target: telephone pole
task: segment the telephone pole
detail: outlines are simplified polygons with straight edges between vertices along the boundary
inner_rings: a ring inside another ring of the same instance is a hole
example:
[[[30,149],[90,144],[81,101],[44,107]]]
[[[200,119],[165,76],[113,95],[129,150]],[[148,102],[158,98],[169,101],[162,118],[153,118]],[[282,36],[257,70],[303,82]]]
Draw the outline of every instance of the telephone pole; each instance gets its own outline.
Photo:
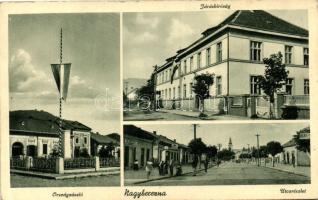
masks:
[[[194,133],[194,138],[196,141],[196,134],[197,124],[193,124],[194,131],[193,129]]]
[[[258,154],[257,163],[258,161],[258,166],[260,166],[260,156],[259,143],[259,136],[261,135],[257,134],[255,135],[257,138],[257,144]]]

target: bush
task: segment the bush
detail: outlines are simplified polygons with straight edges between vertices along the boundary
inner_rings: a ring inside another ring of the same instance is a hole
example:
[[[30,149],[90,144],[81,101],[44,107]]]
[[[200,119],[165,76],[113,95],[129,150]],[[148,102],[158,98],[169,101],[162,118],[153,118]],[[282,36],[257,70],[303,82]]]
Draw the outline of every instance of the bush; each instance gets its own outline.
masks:
[[[284,119],[297,119],[298,117],[298,111],[297,106],[286,106],[282,108],[283,112],[281,116]]]

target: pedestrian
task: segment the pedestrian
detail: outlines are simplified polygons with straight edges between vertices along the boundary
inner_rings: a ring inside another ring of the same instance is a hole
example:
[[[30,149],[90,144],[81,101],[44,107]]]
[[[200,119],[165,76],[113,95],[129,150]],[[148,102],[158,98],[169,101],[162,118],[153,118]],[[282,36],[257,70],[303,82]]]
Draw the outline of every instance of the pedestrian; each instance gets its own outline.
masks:
[[[182,174],[182,166],[180,162],[179,161],[176,167],[176,176],[181,176]]]
[[[208,159],[205,159],[204,162],[204,166],[206,174],[207,173],[208,165],[209,162]]]
[[[146,169],[147,179],[149,179],[153,168],[153,162],[150,160],[148,160],[146,164]]]
[[[135,159],[133,166],[133,168],[136,172],[139,168],[139,164],[137,159]]]
[[[163,170],[164,171],[163,175],[169,174],[168,173],[168,165],[167,161],[164,161]]]
[[[193,172],[193,176],[196,176],[196,171],[198,163],[198,159],[197,156],[194,156],[193,163],[192,161]]]
[[[159,175],[164,175],[164,161],[161,160],[159,164],[159,168],[158,166],[159,170]]]
[[[169,163],[170,175],[171,176],[173,176],[174,162],[172,158]]]

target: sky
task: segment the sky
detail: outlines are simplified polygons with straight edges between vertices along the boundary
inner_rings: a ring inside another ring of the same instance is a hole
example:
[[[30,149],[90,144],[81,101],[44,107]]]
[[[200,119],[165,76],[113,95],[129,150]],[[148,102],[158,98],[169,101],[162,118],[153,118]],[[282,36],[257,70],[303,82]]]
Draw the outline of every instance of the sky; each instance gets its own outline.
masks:
[[[226,123],[218,124],[202,124],[198,125],[197,130],[197,138],[201,138],[204,143],[208,145],[213,145],[222,144],[222,148],[228,148],[229,138],[231,137],[234,150],[235,149],[242,149],[243,147],[247,148],[249,143],[250,147],[256,146],[256,134],[260,135],[259,139],[260,145],[265,145],[271,141],[277,141],[283,144],[287,142],[292,139],[296,132],[304,128],[309,126],[309,123],[296,122],[298,123],[250,123],[230,124]],[[146,125],[138,125],[137,126],[141,128],[150,132],[157,131],[157,135],[163,135],[171,139],[175,139],[179,143],[187,145],[193,138],[193,125],[189,124],[169,125],[158,124]]]
[[[199,38],[203,31],[218,24],[235,11],[215,11],[207,12],[181,12],[149,13],[123,13],[123,20],[123,74],[124,78],[149,78],[154,65],[162,65],[168,57],[174,56],[176,51],[187,46]],[[307,10],[267,10],[267,12],[301,27],[308,29],[308,25]]]
[[[120,15],[115,13],[101,14],[97,13],[95,14],[48,14],[14,15],[9,15],[9,78],[10,100],[10,110],[21,110],[34,109],[47,111],[57,116],[59,110],[58,91],[51,70],[50,64],[55,63],[59,63],[59,48],[60,28],[63,27],[63,62],[68,62],[72,63],[68,96],[66,102],[63,106],[63,118],[71,120],[76,120],[103,134],[107,134],[120,131],[120,114],[118,110],[120,75]]]

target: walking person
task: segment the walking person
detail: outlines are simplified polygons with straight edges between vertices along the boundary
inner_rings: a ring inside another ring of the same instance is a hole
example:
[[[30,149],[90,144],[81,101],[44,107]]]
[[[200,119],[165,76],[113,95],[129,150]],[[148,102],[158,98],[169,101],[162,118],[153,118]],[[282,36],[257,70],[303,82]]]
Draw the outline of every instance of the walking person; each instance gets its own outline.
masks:
[[[147,179],[149,179],[153,168],[153,162],[150,160],[148,160],[146,164],[146,169]]]
[[[192,163],[193,171],[193,176],[196,176],[196,172],[198,163],[198,157],[196,156],[195,155]]]
[[[162,176],[160,175],[164,175],[164,161],[161,160],[158,167],[159,171],[159,175]]]
[[[171,176],[173,176],[174,162],[172,158],[169,163],[170,175]]]

